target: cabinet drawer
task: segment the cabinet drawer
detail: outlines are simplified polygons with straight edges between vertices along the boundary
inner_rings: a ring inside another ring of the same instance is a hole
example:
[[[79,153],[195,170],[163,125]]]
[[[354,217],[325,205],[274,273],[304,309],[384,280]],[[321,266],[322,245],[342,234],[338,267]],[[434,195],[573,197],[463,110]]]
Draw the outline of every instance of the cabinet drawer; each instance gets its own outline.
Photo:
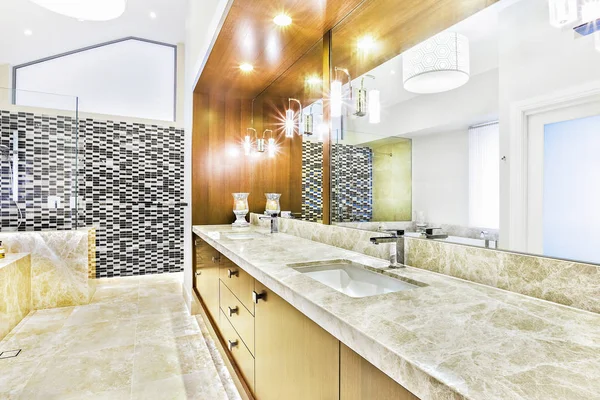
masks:
[[[254,289],[254,278],[230,260],[223,256],[221,256],[220,271],[220,278],[222,281],[250,312],[254,316],[254,303],[252,300],[252,293]]]
[[[221,333],[227,347],[228,351],[232,356],[244,379],[252,392],[255,390],[255,362],[254,358],[237,333],[227,318],[227,317],[221,310],[220,317],[220,323]]]
[[[243,306],[241,302],[227,287],[222,281],[220,284],[220,308],[252,354],[254,354],[254,316]]]

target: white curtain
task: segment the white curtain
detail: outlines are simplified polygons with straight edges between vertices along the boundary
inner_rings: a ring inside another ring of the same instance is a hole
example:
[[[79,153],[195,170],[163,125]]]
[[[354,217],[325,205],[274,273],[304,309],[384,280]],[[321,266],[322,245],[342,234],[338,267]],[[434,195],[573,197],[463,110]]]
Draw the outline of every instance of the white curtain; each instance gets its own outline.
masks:
[[[499,123],[490,123],[469,129],[469,226],[493,229],[499,229]]]

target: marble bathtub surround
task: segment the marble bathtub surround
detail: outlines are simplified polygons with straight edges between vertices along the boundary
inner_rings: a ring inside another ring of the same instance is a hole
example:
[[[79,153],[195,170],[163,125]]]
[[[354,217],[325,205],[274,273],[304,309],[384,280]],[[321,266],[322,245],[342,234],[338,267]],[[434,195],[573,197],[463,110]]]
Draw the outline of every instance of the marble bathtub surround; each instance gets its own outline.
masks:
[[[428,285],[411,290],[363,298],[351,298],[292,269],[289,264],[339,259],[348,260],[375,268],[386,268],[387,261],[283,233],[246,240],[230,240],[223,233],[232,231],[231,226],[195,226],[192,231],[363,357],[421,399],[467,399],[480,400],[537,399],[598,399],[600,391],[600,315],[467,281],[413,267],[387,272]],[[250,229],[266,232],[264,228],[254,227]]]
[[[92,303],[88,305],[35,311],[23,320],[0,345],[0,349],[22,348],[22,353],[14,359],[0,361],[0,399],[105,399],[116,400],[125,399],[162,400],[166,398],[181,399],[216,400],[240,399],[226,370],[216,369],[219,353],[213,354],[208,347],[198,321],[205,325],[200,316],[190,316],[185,307],[181,293],[181,274],[165,274],[166,276],[100,279]]]
[[[7,254],[6,257],[0,260],[0,341],[30,312],[32,304],[31,297],[31,271],[30,256],[27,254],[20,254]],[[0,348],[0,352],[10,350]]]
[[[95,228],[83,228],[78,230],[58,231],[24,232],[0,232],[0,239],[6,246],[8,253],[31,253],[31,292],[33,309],[42,309],[87,304],[93,296],[95,288]]]
[[[405,263],[412,266],[529,296],[593,312],[600,313],[600,266],[522,254],[480,248],[424,239],[405,237]]]

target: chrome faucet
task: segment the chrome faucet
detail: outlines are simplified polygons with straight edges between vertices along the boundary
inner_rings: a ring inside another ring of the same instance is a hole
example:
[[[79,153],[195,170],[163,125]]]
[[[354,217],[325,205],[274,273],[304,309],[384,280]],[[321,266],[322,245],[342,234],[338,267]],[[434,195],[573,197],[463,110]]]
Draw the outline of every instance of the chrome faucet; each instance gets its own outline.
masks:
[[[489,248],[490,246],[489,232],[484,230],[483,229],[480,233],[480,239],[484,240],[485,246],[485,248]]]
[[[441,228],[427,228],[425,231],[425,237],[429,239],[447,239],[449,235],[445,234],[434,234],[434,230],[441,230]]]
[[[377,245],[381,243],[390,243],[390,263],[389,268],[405,268],[405,265],[398,264],[397,259],[397,247],[398,241],[404,234],[404,230],[381,230],[390,234],[390,236],[382,237],[376,237],[370,238],[371,243]]]
[[[269,216],[260,216],[259,218],[262,220],[270,220],[271,222],[271,233],[278,233],[278,217],[275,213],[275,215]]]

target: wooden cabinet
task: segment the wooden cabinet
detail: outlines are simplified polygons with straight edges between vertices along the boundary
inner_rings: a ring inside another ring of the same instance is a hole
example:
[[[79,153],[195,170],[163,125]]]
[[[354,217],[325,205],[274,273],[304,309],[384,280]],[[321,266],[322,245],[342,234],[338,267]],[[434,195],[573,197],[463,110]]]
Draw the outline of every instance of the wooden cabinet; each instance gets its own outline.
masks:
[[[244,380],[250,389],[253,393],[255,389],[255,360],[249,350],[243,342],[240,336],[231,324],[224,313],[221,312],[220,317],[221,319],[220,326],[222,337],[229,353],[234,360]]]
[[[256,292],[264,296],[255,306],[255,396],[261,400],[313,400],[339,400],[339,341],[284,300],[256,280],[255,285]]]
[[[340,400],[419,400],[418,398],[352,350],[343,344],[340,344]]]
[[[254,354],[254,345],[255,323],[254,316],[243,306],[241,302],[221,280],[220,285],[220,306],[222,311],[241,338],[244,343],[251,353]]]
[[[252,298],[252,293],[254,289],[254,278],[249,274],[226,257],[221,256],[220,279],[242,303],[253,316],[254,314],[255,305]]]
[[[200,238],[195,237],[194,246],[194,285],[209,315],[215,324],[219,324],[219,262],[220,254],[211,246]]]

